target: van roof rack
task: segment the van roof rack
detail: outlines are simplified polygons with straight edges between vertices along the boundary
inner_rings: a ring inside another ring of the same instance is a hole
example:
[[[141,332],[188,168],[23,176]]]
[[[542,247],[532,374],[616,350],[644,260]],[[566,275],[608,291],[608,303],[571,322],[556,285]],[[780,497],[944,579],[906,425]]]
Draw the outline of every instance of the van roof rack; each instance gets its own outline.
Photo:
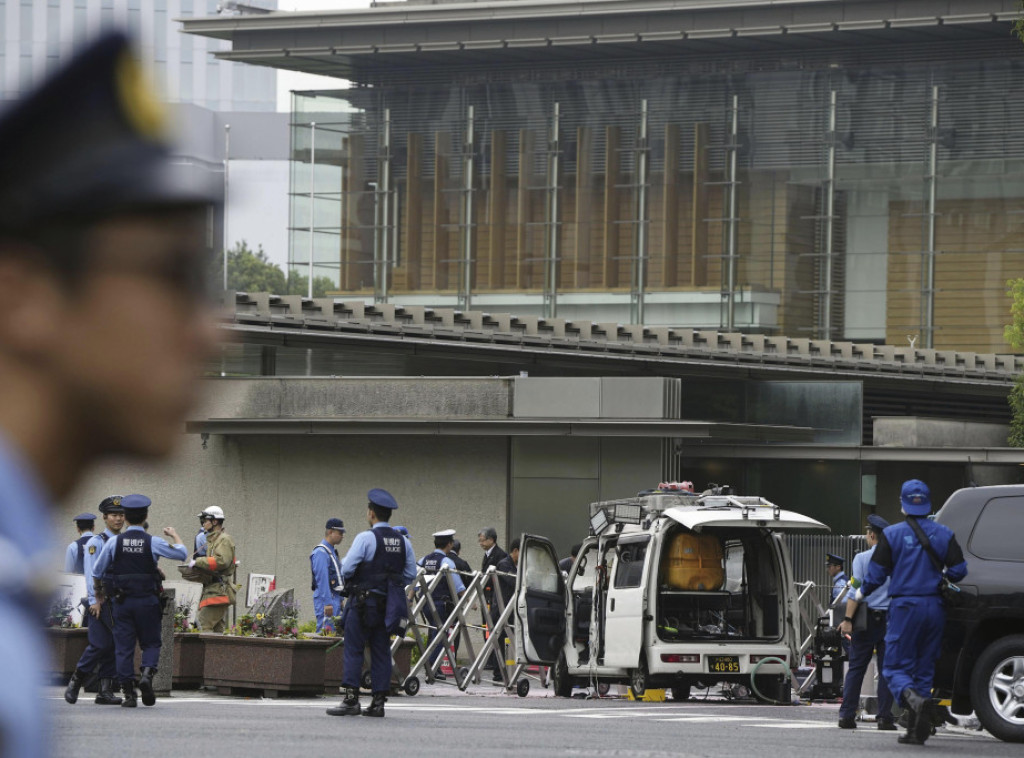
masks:
[[[771,508],[774,521],[780,519],[781,507],[764,498],[759,496],[718,495],[700,495],[684,492],[665,493],[655,492],[634,497],[590,503],[589,511],[592,534],[600,534],[610,525],[642,524],[672,507],[695,506],[701,509],[741,510],[743,520],[757,513],[757,519],[764,519],[763,508]]]

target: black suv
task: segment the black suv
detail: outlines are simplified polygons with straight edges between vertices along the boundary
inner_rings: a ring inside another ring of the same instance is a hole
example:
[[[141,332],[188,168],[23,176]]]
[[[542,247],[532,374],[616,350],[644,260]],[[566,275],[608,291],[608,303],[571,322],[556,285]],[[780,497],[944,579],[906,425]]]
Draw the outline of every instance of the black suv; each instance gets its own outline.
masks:
[[[940,659],[936,670],[935,685],[937,696],[952,699],[952,712],[962,714],[974,711],[985,729],[1003,741],[1024,742],[1024,484],[961,489],[953,493],[934,518],[953,530],[968,562],[968,574],[960,584],[961,594],[947,607],[947,621]]]

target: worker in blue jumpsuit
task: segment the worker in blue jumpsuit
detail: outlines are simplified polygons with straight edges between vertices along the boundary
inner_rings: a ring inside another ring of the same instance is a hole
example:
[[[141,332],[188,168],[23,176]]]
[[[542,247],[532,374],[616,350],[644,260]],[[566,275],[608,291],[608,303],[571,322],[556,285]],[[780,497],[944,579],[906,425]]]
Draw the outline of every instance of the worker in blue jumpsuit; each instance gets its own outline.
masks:
[[[419,560],[418,565],[424,568],[430,579],[444,568],[449,569],[451,581],[457,596],[461,597],[465,590],[465,586],[455,563],[449,555],[453,543],[456,530],[447,529],[433,533],[434,550]],[[453,611],[458,598],[453,596],[447,580],[441,579],[431,594],[436,615],[426,614],[431,621],[428,645],[436,638],[440,627]],[[431,664],[435,662],[445,647],[439,645],[431,654]],[[446,679],[445,675],[439,671],[433,676],[438,679]],[[457,652],[459,638],[455,638],[455,652]],[[455,660],[450,660],[453,670],[456,664]]]
[[[337,547],[343,539],[345,532],[343,521],[338,518],[331,518],[326,523],[324,539],[313,550],[310,556],[314,608],[317,624],[316,630],[318,634],[324,631],[335,632],[335,617],[340,616],[342,611],[344,583],[341,576],[340,562]]]
[[[943,578],[954,583],[967,576],[967,566],[961,549],[952,530],[927,518],[931,510],[930,490],[921,480],[907,480],[901,487],[901,506],[907,520],[888,527],[883,532],[869,565],[867,580],[853,597],[859,602],[880,588],[888,576],[890,599],[885,660],[882,672],[891,691],[909,710],[907,733],[898,738],[901,744],[923,744],[930,735],[936,706],[931,696],[934,675],[945,623],[945,612],[940,587]],[[929,554],[929,545],[940,566],[935,566]]]
[[[93,531],[95,524],[96,516],[91,513],[81,513],[73,518],[79,536],[66,547],[64,572],[69,573],[84,574],[84,567],[85,545],[94,535]]]
[[[873,655],[877,654],[877,669],[880,673],[884,667],[886,650],[885,639],[889,601],[887,578],[885,583],[866,600],[866,629],[853,630],[853,620],[859,604],[850,593],[845,606],[845,616],[839,628],[842,634],[850,638],[849,664],[843,684],[843,701],[840,707],[838,726],[845,729],[856,728],[856,718],[864,676]],[[865,537],[870,549],[857,553],[853,558],[851,570],[851,586],[858,587],[864,583],[872,556],[882,533],[890,524],[878,514],[869,514]],[[879,730],[897,730],[891,710],[893,698],[883,676],[879,676],[877,690],[877,710],[876,725]]]
[[[107,542],[120,533],[124,522],[124,514],[120,496],[109,496],[102,501],[99,508],[105,527],[104,531],[90,539],[84,550],[84,576],[86,587],[88,608],[85,618],[91,619],[88,625],[88,645],[80,658],[65,690],[64,697],[69,704],[76,704],[80,689],[95,669],[99,679],[99,690],[94,702],[99,705],[120,705],[123,700],[114,693],[114,681],[116,677],[115,652],[113,633],[114,622],[112,604],[98,599],[95,588],[95,562]]]
[[[162,608],[159,596],[161,578],[157,570],[159,556],[185,562],[189,554],[180,537],[172,527],[165,527],[163,533],[172,539],[173,544],[146,532],[142,525],[147,519],[150,499],[143,495],[127,495],[121,501],[128,526],[123,533],[107,542],[94,566],[95,575],[102,577],[103,593],[113,605],[116,668],[123,695],[122,707],[137,707],[137,697],[135,689],[134,658],[137,642],[142,652],[141,669],[138,684],[143,704],[150,707],[156,703],[152,680],[157,671],[161,645],[161,624]]]
[[[344,617],[344,671],[342,685],[346,695],[339,706],[326,710],[329,715],[344,716],[361,714],[373,717],[382,717],[392,674],[389,621],[396,603],[405,603],[405,586],[416,577],[416,562],[411,543],[389,525],[391,515],[398,507],[396,500],[387,490],[375,488],[368,492],[367,522],[371,528],[356,536],[343,561],[342,572],[346,585],[347,600]],[[364,648],[369,645],[371,661],[372,701],[366,711],[360,711],[359,690]]]

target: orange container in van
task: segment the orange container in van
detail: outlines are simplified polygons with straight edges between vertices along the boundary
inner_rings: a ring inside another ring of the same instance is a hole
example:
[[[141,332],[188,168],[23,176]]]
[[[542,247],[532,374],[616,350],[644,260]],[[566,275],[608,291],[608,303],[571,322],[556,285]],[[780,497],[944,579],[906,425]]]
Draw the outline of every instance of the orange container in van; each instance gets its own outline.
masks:
[[[663,581],[670,589],[693,591],[709,591],[720,590],[724,582],[723,553],[722,544],[719,538],[713,535],[704,535],[682,532],[673,537],[663,553],[662,564]]]

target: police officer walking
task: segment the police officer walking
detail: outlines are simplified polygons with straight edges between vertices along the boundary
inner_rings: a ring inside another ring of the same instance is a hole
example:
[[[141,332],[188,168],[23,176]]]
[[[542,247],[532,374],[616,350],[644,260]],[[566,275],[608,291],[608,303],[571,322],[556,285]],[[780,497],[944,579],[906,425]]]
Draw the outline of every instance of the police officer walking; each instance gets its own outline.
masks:
[[[853,629],[853,622],[860,603],[851,594],[846,603],[844,619],[840,625],[840,630],[844,636],[850,635],[849,663],[843,686],[843,701],[840,707],[838,726],[844,729],[856,728],[856,715],[864,677],[873,653],[877,653],[877,668],[880,673],[884,668],[886,652],[885,639],[889,602],[888,587],[889,579],[867,599],[866,628],[859,630]],[[851,570],[853,586],[861,586],[865,581],[869,565],[883,530],[889,526],[886,520],[874,513],[867,518],[866,539],[869,549],[858,553],[853,558]],[[880,675],[877,690],[877,712],[876,725],[879,730],[896,730],[891,710],[893,698],[884,678]]]
[[[94,536],[93,532],[96,516],[91,513],[80,513],[74,519],[79,536],[67,546],[65,557],[65,564],[64,571],[67,573],[84,574],[84,560],[86,543]]]
[[[124,697],[121,707],[136,707],[134,657],[137,642],[142,652],[141,669],[138,683],[143,704],[149,706],[156,704],[152,681],[156,673],[162,644],[161,631],[162,608],[159,596],[160,578],[157,568],[159,556],[183,561],[189,556],[181,538],[172,527],[165,527],[162,532],[173,540],[173,544],[146,532],[142,526],[146,521],[151,501],[147,496],[134,494],[123,497],[121,501],[128,527],[123,533],[107,542],[94,566],[96,575],[101,576],[104,596],[113,600],[114,634],[116,668]]]
[[[122,699],[114,694],[114,680],[116,676],[113,613],[111,604],[98,597],[95,588],[95,562],[106,543],[121,532],[124,522],[124,514],[120,496],[109,496],[101,502],[99,509],[106,528],[103,532],[90,538],[83,550],[83,571],[86,587],[88,608],[85,617],[88,639],[88,644],[77,664],[65,691],[64,698],[70,704],[76,703],[81,688],[94,670],[98,670],[99,688],[94,703],[102,705],[121,705]]]
[[[459,597],[465,592],[465,586],[454,562],[449,556],[454,539],[455,529],[448,529],[435,532],[433,536],[435,550],[420,559],[419,564],[429,576],[440,574],[442,568],[449,568],[452,585]],[[436,614],[430,624],[429,645],[438,635],[440,627],[451,614],[454,609],[455,601],[452,596],[448,581],[441,579],[431,594]],[[434,651],[431,658],[432,665],[441,653],[443,647],[439,646]],[[444,679],[445,675],[439,671],[434,678]],[[454,670],[456,662],[452,660],[451,664]],[[458,638],[456,638],[455,647],[457,652]]]
[[[330,518],[326,523],[324,539],[315,547],[310,555],[314,608],[317,624],[316,630],[318,634],[326,630],[334,633],[334,618],[341,615],[342,608],[344,583],[341,576],[340,561],[336,546],[342,542],[346,530],[342,520],[338,518]]]
[[[371,528],[357,535],[343,561],[342,570],[348,597],[344,617],[344,670],[342,686],[346,695],[338,707],[326,710],[329,715],[344,716],[360,714],[359,689],[364,649],[369,644],[371,661],[372,703],[363,715],[382,718],[392,673],[392,663],[389,640],[391,634],[397,631],[397,618],[405,618],[407,612],[405,586],[416,577],[416,565],[411,543],[389,525],[391,514],[399,507],[393,496],[385,490],[376,488],[368,492],[367,522]]]
[[[945,622],[945,614],[941,590],[942,583],[960,581],[967,573],[966,560],[952,530],[927,518],[931,511],[930,489],[921,480],[907,480],[901,487],[901,506],[907,520],[888,527],[883,531],[869,565],[867,580],[853,597],[858,602],[878,591],[888,576],[890,599],[885,659],[883,673],[890,690],[909,710],[907,732],[898,739],[902,744],[923,744],[931,734],[935,705],[931,697],[936,662],[939,655]]]

